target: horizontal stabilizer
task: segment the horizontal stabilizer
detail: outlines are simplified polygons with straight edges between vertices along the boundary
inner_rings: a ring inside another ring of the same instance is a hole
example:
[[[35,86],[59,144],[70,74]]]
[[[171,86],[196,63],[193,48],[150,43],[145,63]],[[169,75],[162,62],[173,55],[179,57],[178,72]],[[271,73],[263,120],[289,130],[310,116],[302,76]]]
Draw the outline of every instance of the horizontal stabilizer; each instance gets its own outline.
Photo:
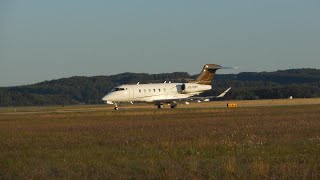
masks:
[[[238,69],[238,67],[220,67],[220,69]]]

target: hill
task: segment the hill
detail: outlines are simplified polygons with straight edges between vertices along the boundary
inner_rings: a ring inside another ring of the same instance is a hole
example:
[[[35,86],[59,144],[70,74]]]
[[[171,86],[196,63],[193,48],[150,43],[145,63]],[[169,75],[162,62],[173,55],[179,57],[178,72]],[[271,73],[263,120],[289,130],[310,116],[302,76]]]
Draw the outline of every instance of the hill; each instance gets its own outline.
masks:
[[[195,77],[183,72],[176,72],[172,73],[153,74],[139,73],[124,73],[116,75],[87,77],[79,76],[48,81],[41,82],[36,84],[21,86],[0,88],[0,106],[30,106],[53,105],[86,104],[93,104],[102,103],[101,98],[114,87],[123,84],[133,84],[138,82],[143,83],[157,83],[166,81],[179,82],[184,82]],[[320,70],[316,69],[291,69],[272,72],[247,72],[236,74],[217,74],[213,84],[213,90],[202,95],[208,95],[217,94],[230,86],[234,89],[224,98],[231,99],[268,99],[287,98],[290,96],[302,98],[316,97],[320,97]]]

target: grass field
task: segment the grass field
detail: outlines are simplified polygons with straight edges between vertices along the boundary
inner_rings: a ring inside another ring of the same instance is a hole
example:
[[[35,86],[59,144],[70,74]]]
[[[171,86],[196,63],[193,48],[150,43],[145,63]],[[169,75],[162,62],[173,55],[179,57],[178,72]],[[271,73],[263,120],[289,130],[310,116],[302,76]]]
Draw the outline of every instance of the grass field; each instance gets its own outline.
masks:
[[[152,108],[147,109],[141,108],[117,111],[61,112],[52,107],[48,108],[48,112],[24,114],[14,113],[0,114],[0,179],[33,178],[41,179],[46,178],[129,178],[146,179],[144,178],[168,179],[185,178],[189,179],[198,178],[224,178],[245,179],[249,178],[314,179],[320,179],[320,105],[296,105],[291,106],[278,106],[242,107],[233,109],[221,108],[194,108],[164,109],[160,110]],[[3,109],[2,112],[11,112],[13,109]]]

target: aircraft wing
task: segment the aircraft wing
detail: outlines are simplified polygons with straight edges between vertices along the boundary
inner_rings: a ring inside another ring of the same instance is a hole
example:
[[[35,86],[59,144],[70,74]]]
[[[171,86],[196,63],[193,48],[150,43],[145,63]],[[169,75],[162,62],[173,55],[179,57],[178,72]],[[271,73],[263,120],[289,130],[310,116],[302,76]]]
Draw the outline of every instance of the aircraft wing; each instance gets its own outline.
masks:
[[[217,96],[213,96],[199,97],[193,97],[183,98],[169,99],[157,100],[153,102],[162,102],[164,103],[176,101],[187,101],[185,102],[190,101],[210,101],[210,100],[224,97],[231,89],[231,87],[230,87],[224,91],[224,92]]]
[[[205,99],[212,99],[221,98],[225,96],[231,89],[231,87],[229,87],[229,88],[224,91],[224,92],[217,96],[213,96],[199,97],[191,97],[188,99],[194,99],[198,100]]]

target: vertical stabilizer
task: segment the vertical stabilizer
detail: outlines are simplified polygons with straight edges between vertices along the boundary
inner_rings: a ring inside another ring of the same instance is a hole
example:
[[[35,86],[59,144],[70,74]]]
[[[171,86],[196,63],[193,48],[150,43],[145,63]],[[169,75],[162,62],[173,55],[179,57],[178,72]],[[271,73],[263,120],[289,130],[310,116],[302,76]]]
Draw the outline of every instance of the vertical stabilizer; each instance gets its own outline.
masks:
[[[211,85],[213,79],[217,70],[223,68],[219,65],[215,64],[206,64],[203,68],[203,69],[200,73],[198,77],[193,81],[190,82],[195,83],[207,85]]]

